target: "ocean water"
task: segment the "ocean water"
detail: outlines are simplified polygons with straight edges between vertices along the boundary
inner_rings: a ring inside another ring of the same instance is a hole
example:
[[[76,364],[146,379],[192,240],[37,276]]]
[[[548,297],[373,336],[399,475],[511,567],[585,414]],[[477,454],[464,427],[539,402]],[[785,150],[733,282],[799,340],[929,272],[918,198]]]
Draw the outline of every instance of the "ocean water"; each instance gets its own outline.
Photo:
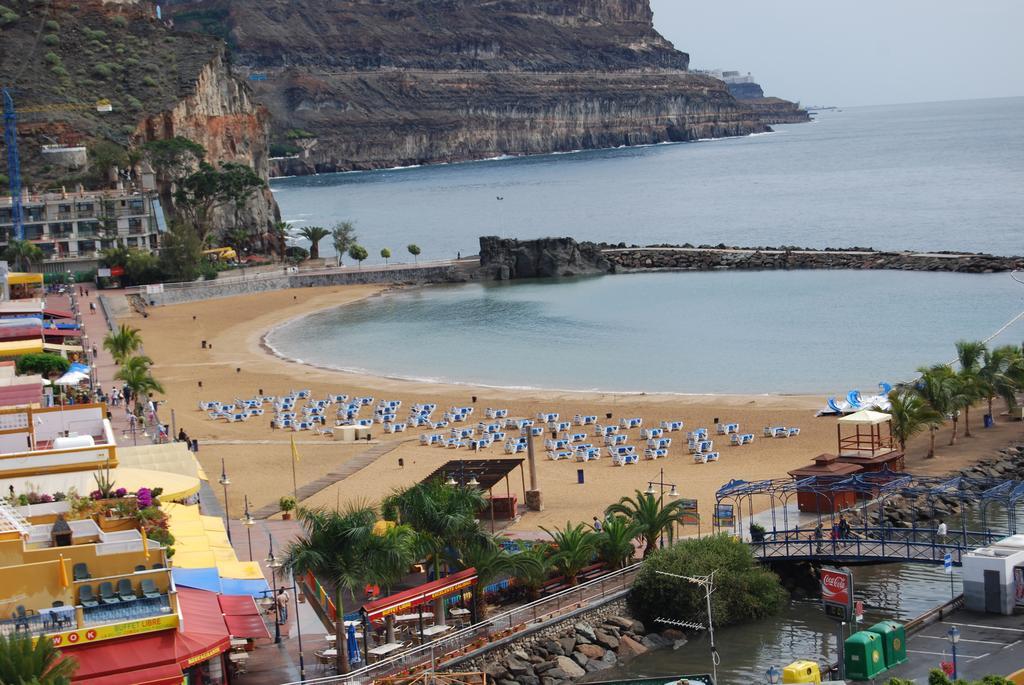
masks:
[[[985,338],[1024,308],[1024,287],[1005,274],[976,275],[869,271],[768,271],[764,272],[660,272],[561,280],[428,287],[380,296],[349,306],[320,312],[278,328],[268,336],[268,342],[283,355],[319,365],[398,377],[504,386],[693,393],[844,393],[851,388],[873,391],[878,382],[911,379],[917,366],[951,360],[954,340]],[[998,338],[996,343],[1019,343],[1024,337],[1024,321],[1019,321]]]
[[[373,172],[333,174],[277,180],[272,185],[285,217],[297,226],[355,219],[360,240],[376,262],[380,247],[389,247],[397,260],[409,260],[405,245],[419,243],[427,260],[475,253],[479,235],[494,234],[524,238],[552,235],[641,244],[674,243],[986,251],[998,254],[1024,254],[1021,225],[1024,208],[1024,97],[992,100],[858,108],[822,113],[815,123],[781,126],[776,133],[743,138]],[[268,338],[281,354],[321,365],[393,376],[506,386],[695,393],[835,393],[913,377],[917,366],[951,359],[954,340],[985,338],[1023,309],[1024,287],[1005,275],[809,271],[775,272],[656,273],[564,281],[436,287],[398,294],[312,316],[276,331]],[[1016,323],[995,342],[1020,343],[1024,325]]]
[[[525,238],[560,235],[607,242],[825,246],[858,246],[888,249],[988,251],[999,255],[1024,253],[1020,229],[1024,208],[1024,98],[1006,99],[855,108],[822,113],[814,123],[779,126],[776,133],[751,137],[370,172],[330,174],[276,180],[271,184],[285,219],[297,226],[355,220],[360,240],[376,262],[381,247],[389,247],[397,259],[409,259],[404,246],[418,243],[426,260],[476,253],[480,234]],[[328,240],[322,241],[322,254],[333,254]]]

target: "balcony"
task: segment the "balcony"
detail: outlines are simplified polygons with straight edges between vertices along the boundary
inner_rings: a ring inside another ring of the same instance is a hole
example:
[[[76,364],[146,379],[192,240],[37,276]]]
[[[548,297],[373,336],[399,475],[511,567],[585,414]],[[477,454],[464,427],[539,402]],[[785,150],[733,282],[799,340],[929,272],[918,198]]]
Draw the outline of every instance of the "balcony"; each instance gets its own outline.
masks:
[[[74,630],[80,627],[77,620],[75,607],[63,605],[61,601],[55,601],[50,608],[37,610],[27,609],[20,604],[12,613],[11,617],[0,621],[0,634],[7,635],[25,634],[33,637],[68,630]]]

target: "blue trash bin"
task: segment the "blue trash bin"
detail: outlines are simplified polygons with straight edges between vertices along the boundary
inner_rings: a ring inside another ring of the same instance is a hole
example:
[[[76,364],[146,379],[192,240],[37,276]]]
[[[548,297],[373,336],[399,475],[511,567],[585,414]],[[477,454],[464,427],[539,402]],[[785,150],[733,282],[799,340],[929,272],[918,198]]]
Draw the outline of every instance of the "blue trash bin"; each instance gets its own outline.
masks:
[[[985,428],[989,428],[993,427],[994,423],[993,418],[991,414],[984,414],[983,419],[983,424]]]
[[[582,469],[578,469],[577,472],[577,476],[578,484],[584,484],[584,470]]]

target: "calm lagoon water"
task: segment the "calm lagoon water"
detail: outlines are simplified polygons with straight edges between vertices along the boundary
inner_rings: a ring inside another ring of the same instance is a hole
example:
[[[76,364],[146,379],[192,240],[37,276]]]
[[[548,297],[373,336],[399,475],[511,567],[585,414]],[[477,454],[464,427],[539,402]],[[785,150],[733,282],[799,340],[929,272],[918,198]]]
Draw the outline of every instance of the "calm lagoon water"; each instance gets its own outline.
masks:
[[[977,275],[863,271],[646,273],[557,281],[439,286],[388,295],[316,314],[275,330],[267,339],[281,354],[319,365],[399,377],[505,386],[695,393],[747,393],[842,392],[854,388],[873,390],[878,382],[911,378],[917,366],[950,360],[955,340],[985,338],[1024,307],[1024,288],[1005,274]],[[1024,322],[1017,322],[997,341],[1018,342],[1024,337]]]

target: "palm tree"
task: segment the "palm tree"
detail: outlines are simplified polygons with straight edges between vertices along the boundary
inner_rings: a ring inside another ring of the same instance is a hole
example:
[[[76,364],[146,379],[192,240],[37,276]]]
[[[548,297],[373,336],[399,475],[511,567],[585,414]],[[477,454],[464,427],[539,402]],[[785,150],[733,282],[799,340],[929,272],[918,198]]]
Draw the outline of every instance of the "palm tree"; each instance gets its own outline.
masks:
[[[916,391],[923,401],[944,419],[953,411],[953,400],[956,390],[952,387],[955,376],[949,367],[941,364],[930,367],[920,367],[921,376],[915,386]],[[933,458],[935,454],[935,432],[941,422],[928,424],[930,436],[930,444],[928,458]]]
[[[1018,348],[1009,344],[990,351],[985,349],[978,371],[982,396],[987,399],[988,413],[994,420],[993,401],[996,396],[1004,398],[1009,409],[1015,405],[1017,391],[1024,386],[1024,357]]]
[[[437,478],[429,481],[393,491],[382,503],[382,510],[395,512],[399,523],[407,525],[416,531],[419,549],[432,565],[432,578],[440,578],[442,559],[447,547],[450,553],[487,540],[489,536],[482,530],[477,520],[477,515],[487,504],[482,492],[474,487],[449,485]]]
[[[502,577],[517,576],[522,573],[528,574],[537,572],[543,565],[535,556],[508,552],[493,537],[471,543],[459,550],[458,563],[464,568],[474,568],[477,576],[477,590],[472,594],[474,623],[486,617],[487,602],[484,593],[484,588]]]
[[[284,222],[275,222],[268,227],[263,237],[268,251],[277,254],[284,261],[285,255],[288,223]]]
[[[52,640],[45,637],[36,641],[34,645],[30,635],[0,635],[0,683],[19,683],[37,685],[70,685],[71,679],[78,666],[77,660],[70,657],[62,658],[61,654],[54,646]]]
[[[10,263],[23,271],[29,271],[33,265],[39,264],[44,259],[44,255],[41,249],[33,243],[27,240],[11,240],[3,254],[3,258]]]
[[[928,427],[941,425],[943,417],[928,404],[914,388],[906,386],[899,386],[890,393],[888,397],[890,401],[890,420],[893,436],[897,439],[901,451],[905,452],[907,443],[911,437]]]
[[[344,626],[344,592],[354,593],[368,583],[390,586],[397,581],[413,559],[411,530],[404,526],[392,526],[382,534],[374,534],[374,526],[377,521],[377,514],[370,506],[353,505],[343,511],[300,508],[297,516],[304,533],[287,547],[285,566],[296,574],[312,573],[334,585],[335,631],[338,641],[336,666],[339,673],[347,673],[350,668],[347,651],[343,646]]]
[[[622,568],[635,557],[635,549],[633,541],[642,531],[642,526],[631,518],[617,515],[608,517],[604,522],[600,531],[596,532],[596,544],[599,558],[608,564],[610,570],[616,570]]]
[[[310,241],[310,248],[309,252],[310,258],[314,260],[319,258],[319,241],[331,233],[327,229],[319,226],[309,226],[301,228],[299,232],[301,236]]]
[[[536,542],[518,552],[519,557],[527,557],[533,560],[533,564],[525,565],[516,571],[515,576],[517,583],[526,590],[530,599],[534,600],[539,597],[540,589],[549,578],[554,567],[552,562],[553,550],[551,544],[540,542]]]
[[[112,331],[106,335],[103,341],[103,348],[110,352],[116,363],[122,364],[124,360],[141,347],[142,343],[141,335],[139,330],[128,326],[122,323],[116,331]]]
[[[658,538],[666,531],[671,532],[673,526],[682,516],[687,505],[684,500],[674,500],[665,504],[662,496],[656,496],[652,493],[646,493],[636,490],[634,497],[622,497],[619,502],[611,505],[606,510],[606,515],[622,514],[640,525],[640,535],[645,539],[645,548],[642,557],[646,559],[656,549]]]
[[[584,524],[580,523],[573,525],[567,521],[563,529],[551,531],[541,525],[541,529],[551,537],[557,550],[551,558],[552,565],[565,579],[566,583],[571,586],[577,584],[577,577],[582,570],[591,563],[597,551],[595,534]]]
[[[164,393],[164,388],[152,375],[150,369],[153,362],[148,356],[130,356],[122,362],[122,366],[115,375],[115,379],[124,381],[125,386],[131,389],[135,400],[136,413],[140,410],[142,398],[153,392]]]
[[[958,361],[960,366],[959,376],[961,388],[967,399],[964,409],[965,413],[964,424],[964,437],[971,437],[969,417],[970,406],[982,397],[982,385],[979,375],[980,364],[987,350],[985,343],[980,341],[958,341],[956,345]]]

